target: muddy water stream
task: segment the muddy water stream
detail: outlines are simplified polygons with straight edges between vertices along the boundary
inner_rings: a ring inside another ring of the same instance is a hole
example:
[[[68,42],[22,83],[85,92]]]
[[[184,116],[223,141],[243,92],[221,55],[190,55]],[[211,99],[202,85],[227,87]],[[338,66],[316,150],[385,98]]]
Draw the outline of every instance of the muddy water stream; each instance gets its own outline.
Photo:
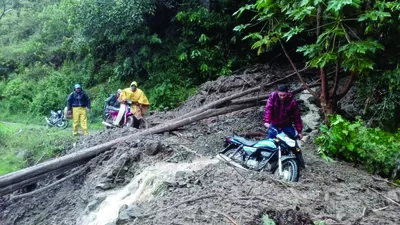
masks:
[[[215,159],[201,158],[189,163],[171,163],[161,162],[157,163],[153,166],[146,167],[142,172],[134,177],[130,183],[121,189],[109,191],[105,193],[107,197],[105,199],[98,207],[87,215],[83,215],[77,220],[77,224],[86,225],[104,225],[112,222],[116,220],[120,209],[123,205],[127,205],[127,206],[145,201],[150,200],[154,197],[153,195],[160,187],[165,182],[174,182],[175,174],[179,171],[195,171],[203,169],[205,166],[219,162]]]

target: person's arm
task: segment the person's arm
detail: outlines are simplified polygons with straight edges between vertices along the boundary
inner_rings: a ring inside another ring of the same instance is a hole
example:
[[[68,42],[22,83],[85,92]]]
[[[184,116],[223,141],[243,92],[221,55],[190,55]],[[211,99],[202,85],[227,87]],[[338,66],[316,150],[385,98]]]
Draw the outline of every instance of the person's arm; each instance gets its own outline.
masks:
[[[125,88],[121,93],[118,99],[119,102],[125,102],[127,99],[127,94]]]
[[[274,93],[272,93],[269,97],[266,104],[264,116],[264,124],[266,127],[270,127],[269,126],[271,122],[271,116],[273,104]]]
[[[105,101],[107,105],[111,105],[111,100],[112,100],[114,95],[110,95]]]
[[[73,93],[71,93],[67,98],[67,111],[71,111],[72,109],[72,102],[73,98],[72,100]]]

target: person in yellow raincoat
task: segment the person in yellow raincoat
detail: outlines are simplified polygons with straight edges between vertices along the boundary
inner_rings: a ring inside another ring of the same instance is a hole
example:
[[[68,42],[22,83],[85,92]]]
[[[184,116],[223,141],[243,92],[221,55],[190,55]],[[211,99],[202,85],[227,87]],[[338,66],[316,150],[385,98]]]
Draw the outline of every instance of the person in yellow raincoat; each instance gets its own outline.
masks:
[[[148,109],[150,104],[146,96],[142,90],[136,87],[138,86],[137,82],[133,81],[130,86],[131,87],[123,89],[120,96],[119,95],[119,100],[121,103],[119,112],[117,117],[113,123],[114,126],[119,126],[119,124],[125,112],[125,104],[127,100],[133,101],[132,102],[131,112],[135,115],[133,116],[138,120],[142,119],[146,113]]]

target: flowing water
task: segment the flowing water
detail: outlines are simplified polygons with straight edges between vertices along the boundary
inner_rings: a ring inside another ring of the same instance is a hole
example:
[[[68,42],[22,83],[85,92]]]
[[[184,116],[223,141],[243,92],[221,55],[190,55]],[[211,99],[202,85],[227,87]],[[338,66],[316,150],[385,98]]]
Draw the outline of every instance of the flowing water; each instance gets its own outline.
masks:
[[[161,162],[157,163],[153,166],[146,167],[141,173],[134,177],[130,183],[121,189],[109,191],[105,193],[107,197],[97,208],[88,214],[83,216],[77,220],[77,224],[86,225],[104,225],[114,221],[117,219],[120,208],[124,205],[128,206],[137,203],[150,200],[154,197],[153,194],[158,191],[163,182],[174,182],[175,174],[179,171],[195,171],[203,169],[206,166],[210,164],[217,163],[217,159],[202,158],[195,160],[191,163],[171,163]]]

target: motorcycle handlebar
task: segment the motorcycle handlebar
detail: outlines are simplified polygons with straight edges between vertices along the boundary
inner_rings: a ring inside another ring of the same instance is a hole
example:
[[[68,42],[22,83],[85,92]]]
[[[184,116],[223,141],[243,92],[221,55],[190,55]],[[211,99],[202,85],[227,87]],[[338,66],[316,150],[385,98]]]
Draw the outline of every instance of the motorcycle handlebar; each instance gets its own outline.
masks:
[[[274,130],[278,135],[280,133],[277,129],[269,127],[265,127],[266,131],[267,134],[268,132],[268,130],[270,129]],[[301,141],[303,140],[299,138],[301,137],[297,134],[292,138],[295,140],[301,140]],[[293,137],[290,137],[286,132],[285,134],[291,138]]]

